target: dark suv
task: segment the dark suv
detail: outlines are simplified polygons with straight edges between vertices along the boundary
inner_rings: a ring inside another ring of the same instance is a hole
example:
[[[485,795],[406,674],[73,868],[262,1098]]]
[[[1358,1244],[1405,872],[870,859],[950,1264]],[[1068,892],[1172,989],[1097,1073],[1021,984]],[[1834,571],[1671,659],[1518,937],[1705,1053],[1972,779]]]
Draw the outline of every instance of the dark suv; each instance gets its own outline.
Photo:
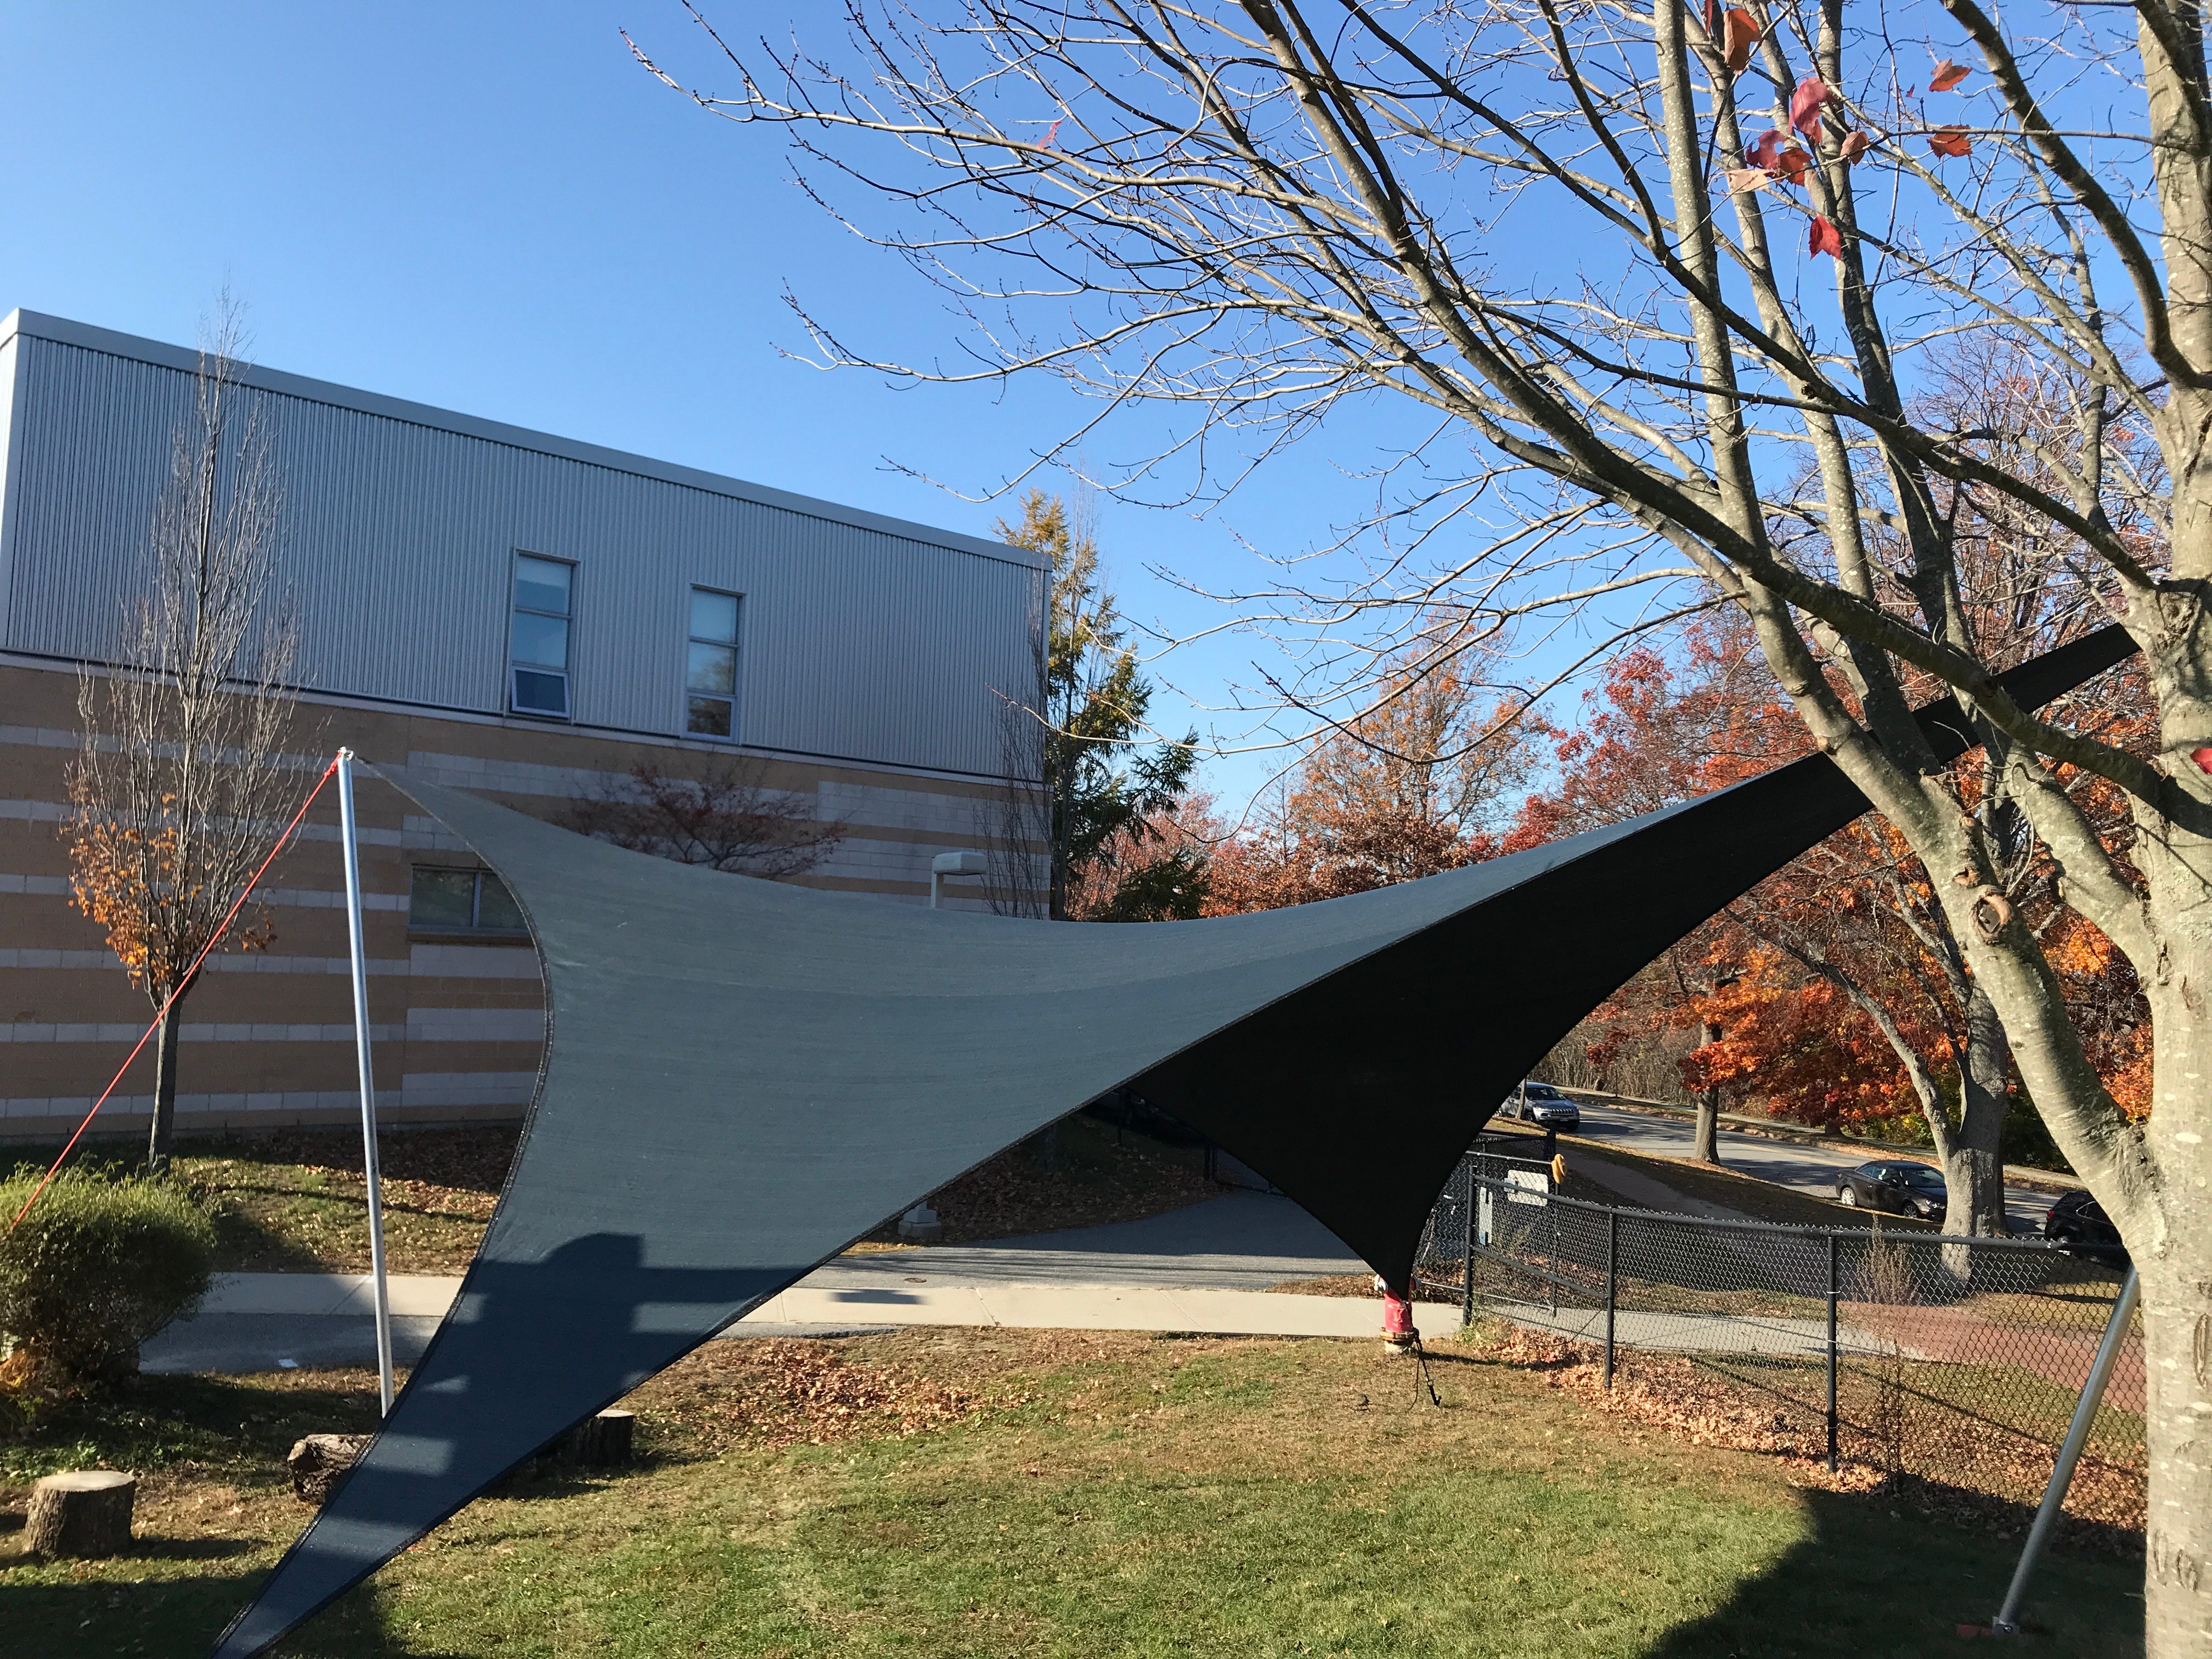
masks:
[[[2129,1259],[2116,1227],[2088,1191],[2075,1189],[2061,1196],[2045,1216],[2043,1224],[2044,1237],[2071,1255],[2112,1262],[2124,1262]]]

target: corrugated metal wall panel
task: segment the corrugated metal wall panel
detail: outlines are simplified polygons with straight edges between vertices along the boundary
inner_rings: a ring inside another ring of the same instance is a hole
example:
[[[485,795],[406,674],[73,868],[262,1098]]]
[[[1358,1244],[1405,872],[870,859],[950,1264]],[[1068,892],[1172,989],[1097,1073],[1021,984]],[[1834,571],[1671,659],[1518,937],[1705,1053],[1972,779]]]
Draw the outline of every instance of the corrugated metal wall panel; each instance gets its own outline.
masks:
[[[314,689],[497,714],[503,708],[511,557],[518,549],[576,562],[574,694],[579,723],[673,734],[681,729],[687,592],[694,583],[744,594],[739,716],[743,740],[765,747],[988,775],[1002,770],[999,689],[1018,694],[1029,678],[1042,575],[1025,565],[599,465],[281,392],[255,390],[285,484],[282,568],[301,623],[301,681]],[[111,655],[120,612],[118,597],[144,579],[148,536],[175,424],[190,407],[191,375],[167,366],[22,334],[27,368],[19,404],[12,592],[1,638],[13,649],[68,657]]]

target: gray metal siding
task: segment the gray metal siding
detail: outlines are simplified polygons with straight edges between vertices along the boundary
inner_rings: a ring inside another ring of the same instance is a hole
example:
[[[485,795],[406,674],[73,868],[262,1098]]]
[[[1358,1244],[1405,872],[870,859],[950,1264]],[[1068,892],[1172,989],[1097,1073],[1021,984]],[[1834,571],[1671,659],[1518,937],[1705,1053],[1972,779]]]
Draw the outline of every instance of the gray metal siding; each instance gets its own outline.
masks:
[[[510,573],[517,550],[571,560],[577,567],[571,651],[574,711],[578,724],[673,734],[682,728],[686,595],[694,583],[743,595],[738,735],[749,745],[991,776],[1002,771],[999,689],[1018,694],[1027,680],[1043,574],[1013,555],[1006,559],[313,397],[259,388],[251,393],[272,433],[286,494],[281,567],[302,629],[300,681],[314,690],[495,714],[504,711]],[[67,658],[110,656],[123,595],[143,578],[147,538],[175,423],[189,410],[191,376],[180,368],[19,332],[15,460],[6,481],[13,568],[0,632],[8,648]]]

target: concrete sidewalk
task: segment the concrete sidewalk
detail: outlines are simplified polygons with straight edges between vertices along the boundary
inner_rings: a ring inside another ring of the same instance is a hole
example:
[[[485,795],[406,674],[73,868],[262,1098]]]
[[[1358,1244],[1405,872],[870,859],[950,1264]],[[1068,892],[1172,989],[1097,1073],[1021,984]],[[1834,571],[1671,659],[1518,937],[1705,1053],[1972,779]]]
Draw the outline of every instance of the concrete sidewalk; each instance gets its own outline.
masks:
[[[725,1339],[787,1335],[826,1335],[919,1326],[963,1326],[1343,1338],[1379,1337],[1380,1300],[1276,1294],[1255,1290],[964,1281],[933,1274],[869,1275],[876,1283],[823,1285],[819,1273],[780,1294],[721,1334]],[[149,1372],[232,1372],[374,1364],[374,1340],[366,1275],[239,1274],[222,1276],[198,1316],[166,1329],[145,1346],[141,1364]],[[417,1359],[461,1283],[458,1278],[407,1277],[391,1280],[396,1358],[404,1364]],[[1418,1304],[1416,1322],[1432,1336],[1448,1334],[1460,1322],[1455,1305]],[[920,1251],[892,1253],[878,1259],[913,1264]]]
[[[1275,1284],[1365,1273],[1358,1257],[1297,1206],[1279,1196],[1237,1191],[1141,1221],[955,1246],[935,1246],[842,1256],[822,1267],[729,1331],[730,1335],[812,1334],[927,1324],[1360,1337],[1380,1333],[1377,1300],[1267,1294]],[[170,1326],[145,1346],[141,1363],[153,1371],[231,1371],[374,1363],[370,1294],[364,1274],[224,1274],[195,1318]],[[389,1279],[396,1357],[410,1364],[419,1356],[455,1295],[459,1279],[402,1275]],[[1424,1312],[1423,1328],[1438,1332],[1457,1325],[1456,1308]]]

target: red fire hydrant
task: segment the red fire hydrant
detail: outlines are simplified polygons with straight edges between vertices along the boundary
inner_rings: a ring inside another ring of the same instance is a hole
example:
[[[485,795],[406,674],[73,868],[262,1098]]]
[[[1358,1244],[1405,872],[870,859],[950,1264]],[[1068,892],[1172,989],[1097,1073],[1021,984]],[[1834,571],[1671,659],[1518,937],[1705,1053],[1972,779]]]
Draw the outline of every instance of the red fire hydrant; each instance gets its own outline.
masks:
[[[1382,1333],[1386,1347],[1391,1352],[1402,1354],[1412,1351],[1419,1340],[1419,1334],[1413,1324],[1411,1302],[1395,1294],[1378,1274],[1375,1284],[1383,1300],[1383,1322]]]

